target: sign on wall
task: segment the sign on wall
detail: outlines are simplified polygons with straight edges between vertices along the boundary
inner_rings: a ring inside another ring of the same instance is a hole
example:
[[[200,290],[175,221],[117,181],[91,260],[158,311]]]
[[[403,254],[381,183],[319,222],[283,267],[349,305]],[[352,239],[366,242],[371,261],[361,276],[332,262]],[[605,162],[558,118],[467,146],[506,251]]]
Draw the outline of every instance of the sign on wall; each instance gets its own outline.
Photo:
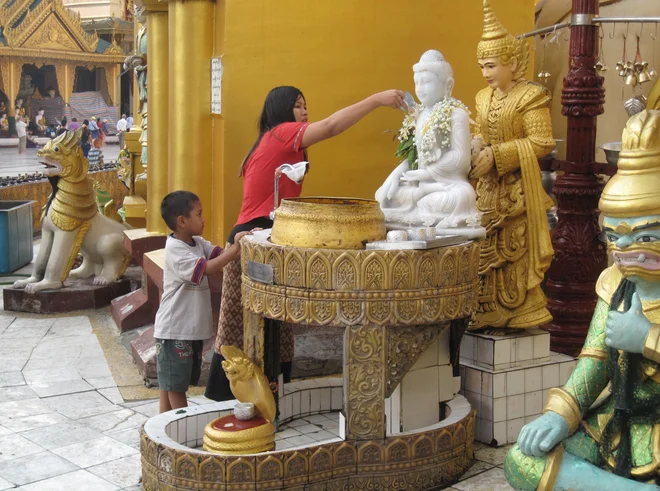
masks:
[[[221,101],[221,91],[223,67],[221,58],[217,57],[212,58],[211,77],[211,114],[222,114]]]

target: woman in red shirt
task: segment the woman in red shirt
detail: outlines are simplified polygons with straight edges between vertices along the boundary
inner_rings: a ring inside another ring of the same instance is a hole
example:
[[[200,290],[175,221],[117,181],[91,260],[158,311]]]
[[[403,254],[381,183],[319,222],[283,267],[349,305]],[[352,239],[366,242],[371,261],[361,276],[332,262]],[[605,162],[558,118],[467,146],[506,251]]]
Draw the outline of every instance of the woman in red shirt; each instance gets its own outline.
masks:
[[[244,178],[242,207],[236,224],[228,236],[228,244],[233,244],[236,233],[257,228],[271,228],[273,224],[269,217],[274,205],[274,175],[282,164],[293,164],[307,160],[307,148],[314,144],[341,134],[375,109],[385,106],[399,109],[404,106],[404,93],[395,89],[375,94],[359,102],[338,111],[322,121],[309,123],[305,97],[299,89],[289,86],[275,87],[267,96],[259,120],[259,135],[242,164],[240,174]],[[218,401],[234,399],[221,364],[223,358],[220,353],[221,345],[232,345],[243,349],[243,308],[241,304],[241,269],[239,261],[235,261],[224,267],[221,306],[217,337],[206,390],[206,397]],[[280,336],[281,348],[280,352],[281,368],[286,383],[290,380],[293,351],[293,334],[291,324],[281,323]],[[302,190],[302,182],[296,183],[283,174],[279,180],[278,199],[298,197]]]

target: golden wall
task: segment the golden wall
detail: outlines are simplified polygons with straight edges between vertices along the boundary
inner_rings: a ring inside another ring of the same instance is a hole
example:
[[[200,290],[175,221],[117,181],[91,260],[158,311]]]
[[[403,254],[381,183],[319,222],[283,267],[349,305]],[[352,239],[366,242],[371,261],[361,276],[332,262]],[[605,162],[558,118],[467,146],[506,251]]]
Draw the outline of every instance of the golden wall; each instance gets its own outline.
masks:
[[[482,31],[482,2],[478,0],[418,0],[411,2],[396,0],[340,0],[333,2],[301,0],[235,0],[216,4],[216,26],[215,55],[223,57],[223,117],[214,117],[213,185],[214,193],[213,215],[206,234],[212,241],[223,242],[237,218],[242,197],[242,182],[238,175],[240,163],[256,137],[258,116],[267,92],[276,85],[294,85],[301,89],[306,97],[311,121],[318,120],[377,91],[398,88],[414,92],[412,66],[426,49],[439,49],[454,67],[456,82],[455,96],[472,107],[476,92],[484,86],[475,57],[476,46]],[[304,195],[328,195],[372,198],[376,190],[396,164],[394,134],[401,124],[403,113],[389,109],[380,109],[343,135],[312,147],[309,154],[312,169],[305,180]],[[492,0],[492,6],[502,21],[513,34],[534,29],[534,2],[519,0]]]

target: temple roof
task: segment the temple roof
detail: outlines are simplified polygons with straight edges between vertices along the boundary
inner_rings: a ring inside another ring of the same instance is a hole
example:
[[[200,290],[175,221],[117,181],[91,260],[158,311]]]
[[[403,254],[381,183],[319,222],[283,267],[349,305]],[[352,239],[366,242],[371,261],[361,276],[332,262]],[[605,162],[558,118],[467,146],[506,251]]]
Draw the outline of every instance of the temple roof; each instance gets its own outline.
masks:
[[[64,6],[61,0],[0,0],[0,43],[5,46],[16,48],[22,48],[75,51],[90,53],[96,53],[99,37],[95,34],[89,34],[82,28],[80,16]]]

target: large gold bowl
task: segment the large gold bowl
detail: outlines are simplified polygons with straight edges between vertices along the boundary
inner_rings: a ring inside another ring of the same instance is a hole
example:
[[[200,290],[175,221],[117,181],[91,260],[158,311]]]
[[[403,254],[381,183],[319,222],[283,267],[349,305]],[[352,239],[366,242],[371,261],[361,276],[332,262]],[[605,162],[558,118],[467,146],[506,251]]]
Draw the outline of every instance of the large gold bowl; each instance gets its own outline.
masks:
[[[278,245],[309,248],[338,249],[364,249],[367,241],[385,240],[386,236],[384,217],[377,201],[353,198],[311,197],[284,199],[276,211],[271,237],[272,242]]]

